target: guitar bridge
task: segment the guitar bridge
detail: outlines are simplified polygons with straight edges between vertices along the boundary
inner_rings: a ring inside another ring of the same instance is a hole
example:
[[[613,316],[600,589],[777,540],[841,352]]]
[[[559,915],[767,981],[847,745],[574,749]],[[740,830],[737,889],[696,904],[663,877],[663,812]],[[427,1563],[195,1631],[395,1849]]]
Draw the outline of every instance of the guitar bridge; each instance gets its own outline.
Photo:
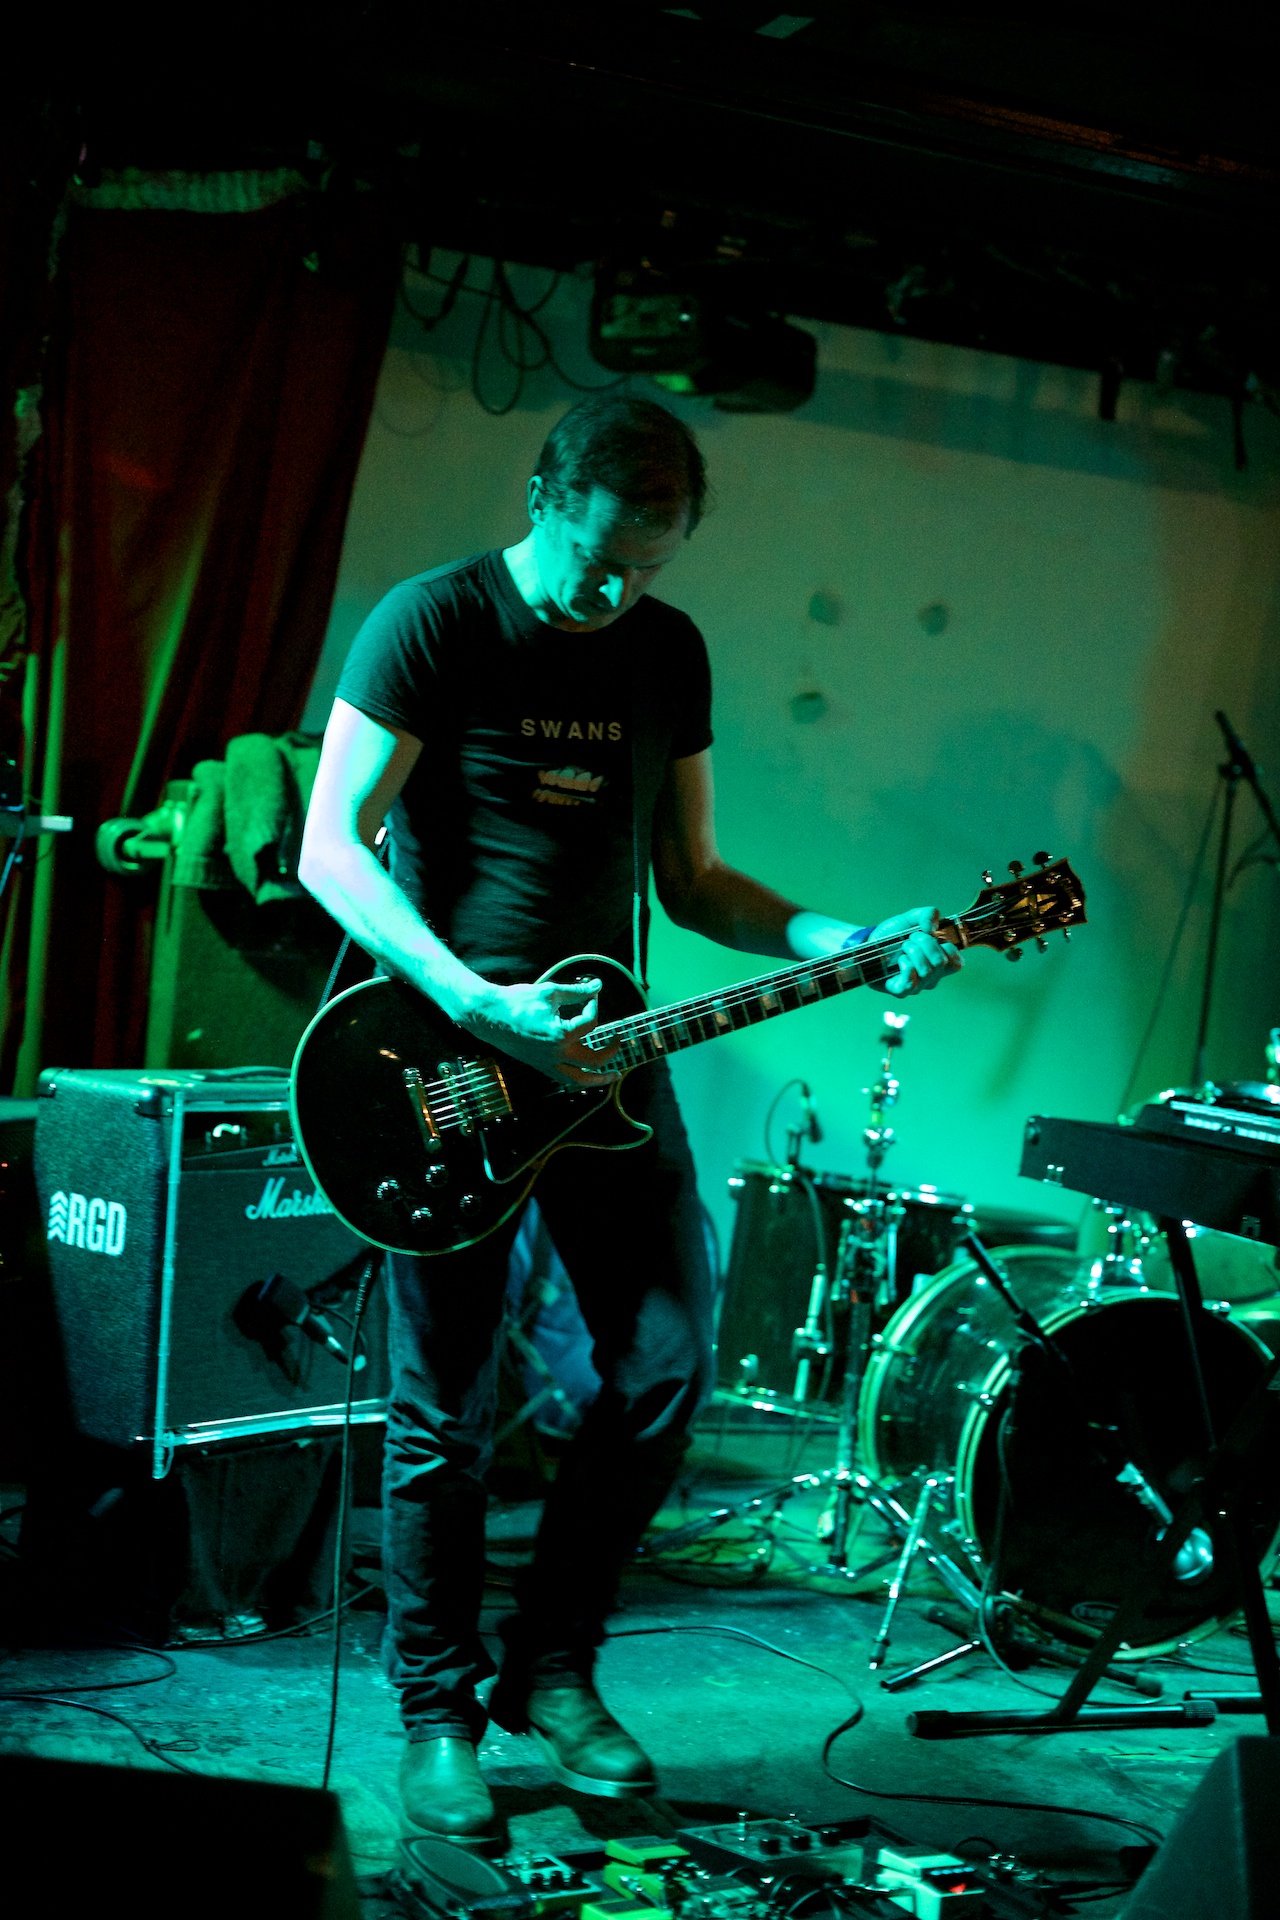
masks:
[[[405,1068],[402,1073],[405,1087],[416,1116],[426,1151],[431,1155],[438,1153],[441,1147],[440,1131],[431,1108],[421,1072],[415,1068]]]

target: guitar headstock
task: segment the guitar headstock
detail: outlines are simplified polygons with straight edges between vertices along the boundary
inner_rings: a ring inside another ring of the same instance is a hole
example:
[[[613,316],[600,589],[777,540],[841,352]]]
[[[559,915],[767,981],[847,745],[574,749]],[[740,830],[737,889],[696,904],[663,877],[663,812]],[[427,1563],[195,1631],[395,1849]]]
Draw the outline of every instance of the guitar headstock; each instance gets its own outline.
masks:
[[[953,921],[941,924],[939,937],[962,947],[985,945],[1020,960],[1022,946],[1033,938],[1042,951],[1047,947],[1047,934],[1060,930],[1068,939],[1070,927],[1085,923],[1085,894],[1067,859],[1052,861],[1047,853],[1034,854],[1034,870],[1029,872],[1017,860],[1009,862],[1010,881],[996,883],[989,871],[983,874],[984,885],[972,907]]]

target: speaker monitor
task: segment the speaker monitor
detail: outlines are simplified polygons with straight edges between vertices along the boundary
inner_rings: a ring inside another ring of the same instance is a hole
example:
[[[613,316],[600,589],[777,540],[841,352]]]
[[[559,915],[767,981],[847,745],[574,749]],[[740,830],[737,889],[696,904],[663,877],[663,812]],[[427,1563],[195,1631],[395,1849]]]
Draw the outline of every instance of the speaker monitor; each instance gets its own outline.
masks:
[[[15,1919],[71,1920],[89,1914],[126,1913],[134,1920],[228,1920],[359,1920],[360,1906],[338,1800],[331,1792],[258,1781],[110,1767],[8,1754],[0,1755],[0,1801],[6,1812],[6,1902]]]
[[[1271,1920],[1280,1907],[1280,1739],[1248,1735],[1217,1755],[1139,1882],[1124,1911],[1124,1920]]]
[[[305,1170],[292,1136],[284,1076],[51,1069],[41,1076],[35,1146],[35,1170],[73,1418],[80,1433],[120,1447],[149,1441],[157,1474],[164,1471],[175,1447],[260,1434],[331,1428],[341,1420],[347,1387],[346,1360],[258,1306],[259,1291],[276,1274],[291,1283],[276,1295],[295,1304],[300,1294],[329,1303],[336,1346],[347,1347],[351,1298],[370,1249],[335,1216]],[[383,1290],[372,1288],[360,1345],[366,1362],[355,1375],[354,1420],[383,1419],[387,1386]]]

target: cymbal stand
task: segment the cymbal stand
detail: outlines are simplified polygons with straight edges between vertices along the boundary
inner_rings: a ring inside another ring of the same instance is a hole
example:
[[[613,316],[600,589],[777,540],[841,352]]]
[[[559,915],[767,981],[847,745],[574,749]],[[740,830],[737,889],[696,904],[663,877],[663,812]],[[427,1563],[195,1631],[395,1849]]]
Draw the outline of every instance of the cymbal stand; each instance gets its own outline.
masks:
[[[828,1551],[828,1569],[847,1573],[847,1547],[856,1483],[857,1412],[872,1334],[873,1307],[894,1304],[897,1262],[897,1232],[904,1210],[880,1189],[880,1170],[896,1136],[885,1118],[898,1099],[900,1084],[893,1070],[895,1051],[902,1047],[909,1015],[887,1011],[882,1018],[882,1054],[878,1079],[868,1091],[871,1102],[870,1122],[863,1132],[868,1172],[868,1194],[854,1205],[842,1225],[832,1290],[833,1305],[849,1307],[848,1355],[842,1387]],[[863,1567],[852,1577],[859,1578],[868,1570]]]
[[[908,1531],[905,1538],[888,1594],[885,1610],[867,1665],[873,1670],[882,1666],[889,1645],[893,1619],[913,1560],[919,1548],[930,1509],[941,1487],[950,1484],[950,1476],[929,1475],[924,1479]]]

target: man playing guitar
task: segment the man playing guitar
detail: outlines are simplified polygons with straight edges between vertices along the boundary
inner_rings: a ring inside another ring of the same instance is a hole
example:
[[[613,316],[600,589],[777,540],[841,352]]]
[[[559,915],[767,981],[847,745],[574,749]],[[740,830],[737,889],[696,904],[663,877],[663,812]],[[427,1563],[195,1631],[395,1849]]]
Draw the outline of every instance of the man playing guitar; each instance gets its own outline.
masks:
[[[614,392],[576,405],[552,430],[527,488],[531,531],[519,544],[438,568],[395,587],[361,627],[341,678],[307,819],[300,870],[304,884],[383,969],[417,988],[478,1040],[571,1085],[610,1079],[610,1056],[583,1045],[599,1013],[593,985],[529,984],[564,955],[595,952],[634,965],[651,860],[658,899],[674,922],[737,950],[785,958],[815,959],[873,933],[799,906],[721,860],[713,822],[709,668],[700,632],[648,590],[698,524],[706,498],[704,461],[689,430],[657,403]],[[485,1835],[495,1814],[475,1753],[489,1716],[511,1732],[532,1732],[558,1779],[587,1794],[644,1793],[656,1784],[650,1759],[603,1705],[593,1685],[594,1660],[622,1567],[672,1484],[710,1380],[712,1293],[689,1148],[663,1061],[629,1075],[626,1108],[654,1137],[629,1153],[557,1154],[539,1177],[538,1199],[591,1333],[602,1390],[562,1459],[504,1637],[505,1655],[486,1713],[475,1687],[495,1671],[477,1632],[485,1565],[485,1484],[496,1399],[497,1346],[515,1218],[472,1246],[431,1259],[393,1253],[386,1258],[392,1373],[384,1477],[389,1662],[409,1740],[400,1775],[406,1815],[416,1826],[462,1839]],[[874,935],[904,937],[891,994],[929,989],[960,964],[956,949],[935,939],[936,910],[924,906],[880,923]],[[382,821],[389,822],[390,870],[372,852]]]

